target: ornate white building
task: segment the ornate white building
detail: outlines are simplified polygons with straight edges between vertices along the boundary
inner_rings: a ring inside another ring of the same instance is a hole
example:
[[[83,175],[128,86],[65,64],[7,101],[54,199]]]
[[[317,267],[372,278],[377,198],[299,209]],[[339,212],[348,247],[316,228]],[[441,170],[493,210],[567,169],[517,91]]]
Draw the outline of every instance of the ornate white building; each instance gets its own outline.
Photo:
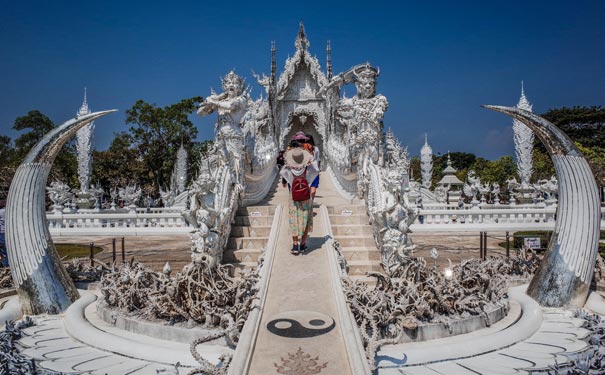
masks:
[[[425,133],[425,142],[421,150],[421,166],[422,186],[427,189],[431,188],[432,181],[433,163],[432,159],[433,155],[432,149],[428,143],[428,139]]]
[[[77,142],[76,146],[77,150],[78,173],[78,177],[80,184],[80,191],[83,193],[87,193],[90,186],[90,182],[92,170],[92,142],[93,138],[94,121],[77,131]],[[78,117],[79,117],[92,113],[88,106],[87,99],[87,92],[85,87],[84,92],[84,98],[81,106],[76,115]]]
[[[515,150],[518,172],[521,182],[521,187],[528,187],[530,183],[530,179],[533,171],[533,164],[532,155],[534,140],[534,134],[532,130],[521,122],[515,119],[513,121],[513,126]],[[524,92],[523,81],[521,84],[521,96],[517,105],[518,108],[532,112],[532,106],[527,99]]]

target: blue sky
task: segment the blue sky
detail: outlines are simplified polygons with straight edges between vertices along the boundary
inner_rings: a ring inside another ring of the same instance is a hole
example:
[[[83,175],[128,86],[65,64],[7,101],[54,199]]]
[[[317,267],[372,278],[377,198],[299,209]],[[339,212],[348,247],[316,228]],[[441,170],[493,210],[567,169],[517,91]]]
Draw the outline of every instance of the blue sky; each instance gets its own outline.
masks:
[[[381,68],[378,91],[389,99],[389,108],[385,117],[385,127],[392,129],[413,156],[418,154],[426,131],[435,153],[466,151],[491,159],[513,153],[512,124],[509,118],[480,108],[481,104],[514,105],[519,99],[521,79],[525,81],[526,93],[537,114],[559,106],[605,105],[605,1],[535,1],[477,2],[451,1],[395,4],[386,1],[352,2],[305,1],[215,2],[196,1],[186,2],[114,1],[4,2],[0,14],[0,134],[17,135],[11,128],[15,118],[37,108],[58,124],[74,116],[82,100],[84,85],[88,88],[89,104],[93,110],[117,108],[120,112],[97,121],[95,144],[98,149],[106,149],[116,131],[125,130],[124,113],[138,98],[163,106],[196,95],[208,96],[211,87],[220,89],[220,77],[233,68],[247,79],[256,98],[261,92],[250,72],[270,73],[270,41],[276,41],[278,74],[287,56],[292,54],[299,20],[303,20],[311,45],[310,49],[324,66],[326,41],[331,40],[334,72],[343,71],[356,64],[368,61]],[[213,120],[191,116],[199,131],[199,139],[213,138]],[[346,87],[347,95],[353,95],[354,87]]]

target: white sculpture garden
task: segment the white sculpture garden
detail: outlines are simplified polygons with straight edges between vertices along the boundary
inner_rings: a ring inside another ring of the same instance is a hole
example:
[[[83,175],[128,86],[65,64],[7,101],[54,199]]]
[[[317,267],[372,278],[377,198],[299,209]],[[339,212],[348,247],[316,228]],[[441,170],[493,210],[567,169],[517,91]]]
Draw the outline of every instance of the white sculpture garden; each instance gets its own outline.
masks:
[[[0,272],[0,321],[21,320],[16,327],[10,321],[0,336],[0,369],[12,374],[45,373],[140,374],[362,374],[491,373],[497,364],[499,373],[564,373],[573,366],[596,372],[603,361],[603,319],[589,312],[605,314],[605,299],[590,288],[595,270],[600,276],[605,270],[597,252],[602,217],[595,180],[583,155],[560,129],[532,112],[523,92],[518,107],[485,106],[513,117],[521,182],[508,181],[515,201],[500,203],[500,188],[470,173],[463,189],[471,205],[458,207],[458,198],[447,204],[452,179],[431,191],[433,160],[427,137],[421,152],[422,183],[409,183],[410,154],[391,131],[385,132],[383,119],[390,103],[377,90],[381,70],[367,62],[333,75],[329,43],[326,73],[310,52],[310,43],[301,22],[294,45],[295,49],[278,78],[273,44],[271,74],[255,77],[268,96],[253,101],[240,75],[231,70],[221,80],[222,92],[207,95],[196,113],[216,118],[214,143],[186,186],[188,157],[182,145],[175,161],[171,184],[160,191],[165,208],[143,213],[136,205],[144,194],[136,184],[109,190],[113,210],[67,209],[74,199],[73,189],[57,181],[47,186],[48,173],[61,146],[77,133],[81,192],[97,199],[103,191],[90,185],[90,144],[93,121],[113,111],[89,113],[86,98],[78,115],[46,135],[20,165],[8,195],[6,229],[11,278]],[[61,263],[51,235],[89,231],[108,234],[140,229],[142,234],[188,233],[191,237],[191,262],[178,271],[168,263],[158,272],[138,262],[103,264]],[[284,251],[290,240],[285,213],[290,193],[277,182],[277,150],[286,148],[293,135],[300,131],[312,135],[323,156],[320,193],[315,202],[316,221],[308,253],[295,257]],[[413,231],[511,230],[530,227],[555,229],[550,246],[541,259],[529,250],[507,258],[470,259],[439,269],[436,249],[428,260],[414,255]],[[558,176],[530,185],[533,134],[543,142],[553,159]],[[342,87],[353,83],[357,93],[351,98],[342,95]],[[45,189],[53,202],[52,211],[46,213]],[[115,198],[125,201],[124,210],[115,210]],[[76,289],[77,282],[86,281],[91,290]]]

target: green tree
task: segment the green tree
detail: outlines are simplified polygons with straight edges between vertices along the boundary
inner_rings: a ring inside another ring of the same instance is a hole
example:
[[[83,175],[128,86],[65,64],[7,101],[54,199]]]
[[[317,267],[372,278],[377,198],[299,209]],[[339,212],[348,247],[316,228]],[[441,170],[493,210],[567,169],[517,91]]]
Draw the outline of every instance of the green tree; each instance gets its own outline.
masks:
[[[558,127],[563,131],[574,141],[589,163],[597,181],[600,186],[605,186],[605,181],[603,177],[603,151],[605,151],[605,108],[598,106],[589,107],[581,106],[577,106],[570,108],[566,107],[551,109],[541,116],[546,119]],[[536,139],[536,146],[534,152],[534,169],[533,180],[548,178],[555,174],[554,167],[551,159],[542,143]]]
[[[554,166],[550,155],[546,151],[541,148],[534,148],[532,156],[533,166],[532,179],[536,181],[543,179],[548,179],[555,174]]]
[[[92,182],[101,186],[106,189],[112,189],[118,186],[124,186],[132,184],[141,184],[142,176],[148,174],[147,169],[144,164],[138,157],[138,153],[136,149],[132,148],[129,134],[125,132],[114,134],[114,138],[108,149],[104,151],[94,151],[93,156],[94,160],[92,174]]]
[[[578,142],[575,143],[587,160],[589,164],[594,176],[596,181],[599,186],[605,186],[605,147],[601,146],[585,147]]]
[[[21,131],[28,130],[19,136],[15,141],[15,144],[18,152],[23,158],[32,147],[36,144],[49,132],[55,127],[54,123],[48,117],[37,110],[32,110],[27,113],[27,115],[19,117],[15,120],[13,127],[14,130]]]
[[[483,182],[491,182],[503,186],[507,179],[514,176],[518,178],[516,175],[517,171],[517,167],[515,162],[511,156],[507,155],[500,158],[494,161],[487,161],[482,169],[477,173]]]
[[[576,106],[571,108],[566,107],[551,109],[541,116],[557,126],[567,134],[574,142],[578,142],[584,146],[589,148],[596,147],[602,147],[605,143],[605,108],[599,106],[585,107]]]
[[[55,125],[48,117],[37,110],[32,110],[27,113],[27,115],[19,117],[14,122],[13,129],[25,132],[15,139],[16,153],[16,164],[20,163],[34,145],[38,143],[48,132],[55,128]],[[57,179],[62,181],[72,186],[78,186],[77,173],[77,160],[75,150],[74,140],[70,140],[63,148],[57,156],[50,173],[50,180]]]
[[[171,174],[176,157],[176,153],[182,142],[188,153],[192,156],[193,140],[197,135],[197,130],[188,117],[198,106],[203,99],[202,97],[193,97],[162,108],[139,99],[126,113],[126,124],[130,124],[128,139],[131,144],[131,148],[137,151],[137,160],[142,161],[146,167],[147,172],[141,176],[141,185],[153,185],[153,192],[157,193],[160,187],[169,187]]]
[[[7,136],[1,135],[0,138],[0,160],[2,160],[2,164],[0,166],[0,199],[6,199],[7,192],[13,177],[16,170],[16,154],[15,150],[12,146],[11,138]]]

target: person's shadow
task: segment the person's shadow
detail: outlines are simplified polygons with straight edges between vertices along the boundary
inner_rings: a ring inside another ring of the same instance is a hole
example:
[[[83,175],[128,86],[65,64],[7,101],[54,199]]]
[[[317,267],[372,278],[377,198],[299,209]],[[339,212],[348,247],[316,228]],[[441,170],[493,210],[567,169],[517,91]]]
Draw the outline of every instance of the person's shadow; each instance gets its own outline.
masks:
[[[326,235],[322,237],[314,237],[312,236],[307,239],[307,250],[301,255],[306,255],[311,253],[312,252],[316,251],[321,250],[323,245],[327,242],[327,240],[331,238],[331,236],[327,235]]]

